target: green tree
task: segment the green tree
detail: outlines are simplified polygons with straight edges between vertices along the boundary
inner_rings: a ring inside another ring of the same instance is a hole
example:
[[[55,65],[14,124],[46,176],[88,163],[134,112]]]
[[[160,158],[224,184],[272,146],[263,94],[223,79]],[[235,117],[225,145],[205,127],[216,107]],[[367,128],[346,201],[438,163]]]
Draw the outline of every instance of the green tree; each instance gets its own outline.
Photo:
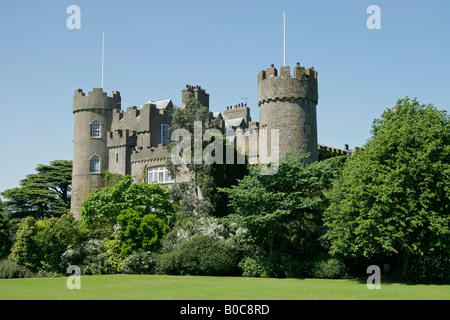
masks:
[[[398,101],[395,107],[384,112],[380,119],[375,120],[372,127],[372,136],[361,150],[346,162],[341,176],[334,185],[331,195],[331,204],[323,217],[327,232],[323,239],[331,241],[331,253],[351,257],[375,258],[382,256],[399,257],[402,261],[402,275],[405,276],[411,256],[434,253],[449,254],[450,248],[450,120],[445,111],[439,111],[432,105],[425,105],[407,97]]]
[[[136,251],[157,251],[161,244],[161,242],[167,231],[167,226],[162,219],[158,218],[155,214],[144,214],[141,209],[126,209],[121,212],[117,218],[120,227],[118,237],[121,243],[121,252],[123,256],[127,256]]]
[[[19,226],[17,233],[16,240],[12,248],[12,259],[19,264],[27,267],[34,271],[43,270],[56,272],[59,271],[65,271],[60,269],[61,255],[71,246],[78,244],[84,239],[84,235],[80,228],[80,224],[69,214],[65,214],[58,218],[46,218],[42,220],[38,220],[33,217],[28,217],[24,218]]]
[[[47,165],[38,165],[36,168],[37,173],[27,175],[26,178],[20,181],[20,187],[6,190],[0,194],[8,200],[4,202],[4,212],[11,218],[20,218],[30,216],[40,219],[47,217],[58,217],[67,212],[70,208],[70,198],[72,171],[72,161],[62,160],[56,160]]]
[[[126,176],[112,187],[106,187],[92,190],[88,198],[83,201],[80,211],[83,222],[94,237],[103,238],[108,237],[114,232],[114,227],[117,223],[117,219],[123,210],[130,209],[137,210],[144,215],[153,214],[168,224],[174,211],[170,199],[171,190],[166,186],[155,183],[150,184],[144,183],[132,184],[133,180],[131,176]]]
[[[11,243],[9,236],[8,220],[7,219],[3,214],[2,209],[2,202],[0,199],[0,259],[9,254]]]
[[[239,181],[238,185],[220,190],[228,194],[230,201],[230,205],[236,212],[228,217],[248,229],[248,233],[265,254],[269,255],[276,251],[288,253],[296,257],[310,257],[320,251],[318,239],[321,235],[322,229],[322,214],[328,203],[325,194],[326,190],[331,187],[332,180],[338,172],[332,165],[334,159],[313,163],[304,168],[304,160],[308,155],[292,157],[289,153],[279,164],[278,172],[274,175],[261,175],[261,166],[257,166],[251,170],[250,174]]]
[[[201,164],[193,161],[185,165],[190,176],[190,180],[186,182],[177,183],[174,188],[174,198],[180,205],[184,211],[191,212],[202,215],[212,214],[216,216],[223,216],[226,214],[227,200],[226,195],[218,192],[217,188],[224,187],[228,187],[236,183],[238,179],[249,173],[245,164],[205,163],[204,158]],[[222,120],[217,118],[213,118],[211,112],[189,93],[185,101],[186,107],[174,109],[171,127],[172,132],[178,129],[185,129],[192,135],[195,131],[194,122],[200,122],[202,126],[201,137],[196,137],[202,140],[196,142],[202,146],[202,153],[212,141],[204,141],[205,132],[209,129],[216,129],[222,132]],[[185,169],[181,164],[174,163],[172,159],[168,159],[167,164],[171,176],[176,177],[180,175],[181,171]],[[226,137],[222,134],[213,134],[211,138],[214,142],[219,140],[223,148],[224,157],[226,153]],[[191,135],[191,159],[194,159],[195,136]],[[179,142],[172,142],[168,147],[171,152],[175,146]],[[235,147],[232,151],[236,152]],[[214,152],[211,156],[215,156]]]
[[[111,173],[107,170],[103,170],[105,187],[112,187],[125,178],[125,176],[117,173]]]

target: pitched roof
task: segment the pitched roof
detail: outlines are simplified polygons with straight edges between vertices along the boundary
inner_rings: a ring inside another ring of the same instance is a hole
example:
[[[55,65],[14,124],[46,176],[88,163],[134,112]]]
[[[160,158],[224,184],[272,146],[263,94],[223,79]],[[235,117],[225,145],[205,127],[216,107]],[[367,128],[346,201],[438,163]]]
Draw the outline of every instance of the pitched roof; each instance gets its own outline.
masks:
[[[170,98],[165,100],[156,101],[150,100],[141,106],[139,107],[142,107],[147,104],[151,104],[156,105],[156,108],[159,109],[166,109],[167,107],[171,102]]]

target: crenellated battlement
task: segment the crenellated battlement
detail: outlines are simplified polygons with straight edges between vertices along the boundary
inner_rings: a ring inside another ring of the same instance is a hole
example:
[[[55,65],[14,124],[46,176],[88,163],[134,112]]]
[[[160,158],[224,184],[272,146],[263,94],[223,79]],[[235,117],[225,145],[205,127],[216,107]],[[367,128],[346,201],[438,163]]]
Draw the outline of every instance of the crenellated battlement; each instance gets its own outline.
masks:
[[[314,70],[314,67],[306,69],[297,63],[292,76],[291,74],[289,66],[282,66],[280,69],[280,73],[278,76],[278,70],[272,65],[268,69],[260,71],[258,75],[258,105],[271,101],[297,99],[306,99],[314,101],[317,105],[318,96],[317,81],[318,72]]]
[[[157,147],[153,147],[138,149],[140,148],[133,149],[131,156],[131,163],[132,163],[144,162],[142,163],[164,161],[164,163],[166,159],[170,158],[170,153],[167,148],[163,145],[159,143]]]
[[[240,103],[236,105],[228,106],[227,105],[226,110],[233,110],[238,109],[243,110],[248,107],[247,106],[246,102],[244,105],[244,103]]]
[[[119,129],[112,131],[108,132],[107,139],[107,145],[109,149],[114,148],[123,147],[127,147],[125,146],[131,147],[136,145],[137,136],[136,135],[136,131],[124,130]]]
[[[73,112],[84,111],[82,110],[104,109],[108,109],[112,110],[116,109],[120,109],[120,105],[121,101],[120,92],[114,91],[108,96],[106,92],[104,92],[102,88],[95,88],[86,95],[82,89],[76,89],[74,93],[73,100]]]
[[[313,80],[317,80],[318,73],[314,69],[314,67],[309,67],[311,68],[306,69],[300,66],[300,63],[297,63],[292,76],[291,77],[290,70],[290,66],[280,66],[280,77],[284,78],[288,78],[292,77],[300,80],[307,79]],[[278,71],[272,63],[270,68],[260,71],[258,75],[258,81],[269,79],[273,77],[278,77]]]
[[[186,85],[186,86],[187,87],[182,89],[182,103],[180,107],[183,108],[187,105],[185,103],[187,96],[187,94],[190,93],[193,95],[195,99],[201,103],[201,104],[209,109],[209,93],[206,92],[202,87],[198,85],[194,86],[190,85]]]

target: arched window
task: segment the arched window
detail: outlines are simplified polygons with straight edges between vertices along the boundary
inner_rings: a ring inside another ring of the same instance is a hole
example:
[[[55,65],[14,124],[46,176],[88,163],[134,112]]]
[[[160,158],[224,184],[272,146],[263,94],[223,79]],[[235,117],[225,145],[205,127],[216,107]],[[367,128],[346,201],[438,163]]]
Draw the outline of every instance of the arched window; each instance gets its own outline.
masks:
[[[90,172],[93,173],[100,173],[100,158],[96,155],[95,155],[90,158]]]
[[[101,125],[99,121],[96,120],[92,122],[91,125],[90,129],[91,137],[100,137],[101,135],[101,130],[100,132],[101,126]]]

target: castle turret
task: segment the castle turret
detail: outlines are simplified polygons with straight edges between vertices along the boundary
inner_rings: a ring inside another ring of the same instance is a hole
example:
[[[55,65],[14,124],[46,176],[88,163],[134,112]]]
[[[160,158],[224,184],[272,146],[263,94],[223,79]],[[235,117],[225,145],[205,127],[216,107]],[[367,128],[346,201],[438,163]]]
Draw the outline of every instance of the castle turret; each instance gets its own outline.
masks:
[[[71,202],[71,211],[76,218],[80,218],[79,211],[82,202],[89,194],[92,188],[98,188],[104,186],[103,170],[108,169],[108,164],[109,152],[107,146],[107,134],[111,129],[112,118],[113,110],[120,109],[121,98],[119,92],[115,91],[109,96],[100,88],[95,88],[86,96],[81,89],[75,90],[73,101],[74,124],[73,155],[72,191]]]
[[[185,108],[186,104],[187,94],[191,93],[196,100],[200,102],[200,104],[208,108],[209,111],[209,95],[204,89],[197,85],[197,86],[186,85],[186,86],[187,87],[182,89],[182,101],[181,108]]]
[[[260,108],[260,135],[267,135],[269,145],[267,150],[270,150],[271,138],[271,129],[279,129],[279,153],[280,158],[284,157],[286,153],[292,151],[294,155],[299,153],[302,155],[310,152],[310,156],[306,161],[311,162],[317,161],[318,157],[317,144],[317,130],[316,107],[318,99],[317,73],[313,67],[306,69],[298,63],[294,69],[294,73],[291,77],[289,66],[281,66],[279,76],[277,70],[273,65],[269,68],[258,73],[258,104]]]

